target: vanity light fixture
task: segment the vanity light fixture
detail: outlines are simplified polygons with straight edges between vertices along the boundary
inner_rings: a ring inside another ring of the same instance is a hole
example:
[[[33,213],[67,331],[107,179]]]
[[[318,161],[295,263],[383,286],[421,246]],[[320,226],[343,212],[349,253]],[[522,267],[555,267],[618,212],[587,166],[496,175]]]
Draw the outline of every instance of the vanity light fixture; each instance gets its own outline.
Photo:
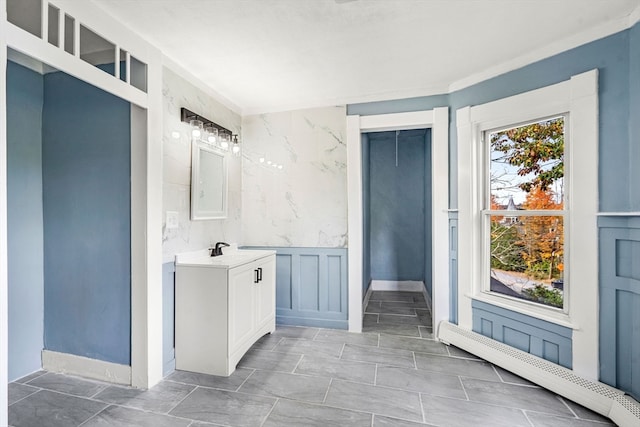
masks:
[[[240,154],[240,147],[237,135],[234,135],[233,140],[232,153],[237,156],[241,155]]]
[[[232,153],[240,156],[240,148],[238,136],[233,134],[230,130],[214,122],[183,107],[181,110],[181,121],[191,124],[191,135],[197,139],[203,139],[211,144],[217,144],[222,150],[228,150],[231,143],[233,141]]]

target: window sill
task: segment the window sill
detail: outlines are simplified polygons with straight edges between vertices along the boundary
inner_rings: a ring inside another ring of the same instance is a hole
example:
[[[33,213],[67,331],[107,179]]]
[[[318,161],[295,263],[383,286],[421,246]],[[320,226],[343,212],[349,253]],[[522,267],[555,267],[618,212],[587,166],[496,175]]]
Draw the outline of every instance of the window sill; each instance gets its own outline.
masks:
[[[509,310],[545,321],[574,330],[580,329],[579,325],[575,324],[567,314],[556,310],[540,306],[538,304],[516,300],[517,299],[486,293],[479,293],[474,295],[466,294],[466,296],[472,299],[490,304]]]

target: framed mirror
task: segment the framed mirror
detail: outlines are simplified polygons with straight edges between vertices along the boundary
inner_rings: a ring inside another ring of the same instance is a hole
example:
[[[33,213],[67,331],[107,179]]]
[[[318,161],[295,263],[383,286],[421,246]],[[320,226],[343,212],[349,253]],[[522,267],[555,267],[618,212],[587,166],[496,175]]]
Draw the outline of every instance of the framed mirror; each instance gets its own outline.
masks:
[[[227,217],[227,159],[224,153],[205,143],[194,140],[192,144],[192,168],[191,203],[191,220],[203,220],[222,219]]]

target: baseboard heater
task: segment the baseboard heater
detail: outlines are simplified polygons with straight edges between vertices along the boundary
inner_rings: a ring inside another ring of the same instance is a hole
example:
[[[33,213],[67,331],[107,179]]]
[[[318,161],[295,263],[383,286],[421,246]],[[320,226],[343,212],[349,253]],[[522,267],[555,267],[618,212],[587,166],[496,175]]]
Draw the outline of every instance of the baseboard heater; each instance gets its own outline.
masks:
[[[636,427],[640,425],[640,404],[632,398],[619,390],[602,383],[585,379],[577,375],[571,370],[474,332],[466,330],[443,320],[439,325],[437,333],[438,339],[445,343],[454,345],[558,394],[609,418],[619,426],[624,427]]]

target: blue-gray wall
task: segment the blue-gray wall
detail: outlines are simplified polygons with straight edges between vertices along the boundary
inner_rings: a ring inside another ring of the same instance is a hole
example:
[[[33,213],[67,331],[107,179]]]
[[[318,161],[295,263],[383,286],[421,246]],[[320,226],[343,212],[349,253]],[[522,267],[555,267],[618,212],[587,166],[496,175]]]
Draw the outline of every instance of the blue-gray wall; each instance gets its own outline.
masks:
[[[122,364],[130,365],[131,314],[130,292],[130,106],[127,102],[65,74],[57,72],[45,75],[43,122],[43,180],[45,311],[44,341],[46,349]]]
[[[425,281],[426,263],[426,247],[430,247],[427,232],[427,208],[426,199],[430,200],[430,192],[428,188],[427,152],[430,148],[426,143],[426,130],[400,131],[398,136],[397,163],[396,167],[396,132],[380,132],[368,134],[369,170],[368,182],[364,187],[369,190],[368,198],[368,210],[364,216],[369,218],[369,231],[371,279],[376,280],[404,281],[406,280]]]
[[[6,78],[7,90],[7,150],[8,228],[7,232],[8,246],[8,324],[8,379],[12,381],[40,369],[43,343],[44,282],[43,277],[43,229],[42,206],[42,169],[41,135],[43,95],[43,76],[14,63],[8,61]]]
[[[457,145],[456,110],[467,105],[478,105],[566,80],[572,76],[595,68],[599,70],[599,199],[601,211],[640,211],[640,142],[640,122],[637,118],[640,112],[640,23],[632,28],[581,46],[450,94],[408,99],[349,105],[347,109],[348,114],[366,115],[424,110],[440,106],[450,106],[450,208],[457,208]],[[636,297],[623,300],[603,297],[602,290],[600,316],[602,331],[613,331],[616,325],[637,325],[637,318],[630,314],[640,312],[640,300]],[[625,356],[614,362],[608,357],[602,357],[601,380],[615,385],[620,375],[640,376],[640,359]],[[526,332],[528,325],[509,313],[492,306],[484,306],[482,313],[475,307],[473,319],[476,323],[490,312],[509,319],[509,327],[518,332]],[[610,285],[616,276],[610,272],[620,259],[606,259],[601,255],[599,262],[600,272],[607,272],[606,280],[601,273],[600,288],[619,285]],[[457,245],[451,244],[451,295],[457,295]],[[623,337],[616,345],[622,354],[629,354],[630,330],[620,331]],[[457,218],[453,212],[450,217],[450,236],[457,236]],[[632,381],[622,384],[622,389],[638,394]],[[611,344],[605,339],[601,344],[602,353],[610,354]],[[452,302],[452,321],[456,321],[456,305]],[[626,225],[618,228],[631,233],[632,227]],[[601,339],[611,338],[612,333],[601,333]],[[609,231],[601,230],[601,242]],[[540,329],[549,329],[552,325],[546,325]]]
[[[372,279],[371,268],[371,241],[370,210],[371,206],[370,199],[370,161],[369,138],[367,134],[361,134],[362,158],[361,166],[362,174],[362,186],[363,192],[362,196],[363,218],[363,250],[362,254],[363,258],[363,300],[366,295]]]

